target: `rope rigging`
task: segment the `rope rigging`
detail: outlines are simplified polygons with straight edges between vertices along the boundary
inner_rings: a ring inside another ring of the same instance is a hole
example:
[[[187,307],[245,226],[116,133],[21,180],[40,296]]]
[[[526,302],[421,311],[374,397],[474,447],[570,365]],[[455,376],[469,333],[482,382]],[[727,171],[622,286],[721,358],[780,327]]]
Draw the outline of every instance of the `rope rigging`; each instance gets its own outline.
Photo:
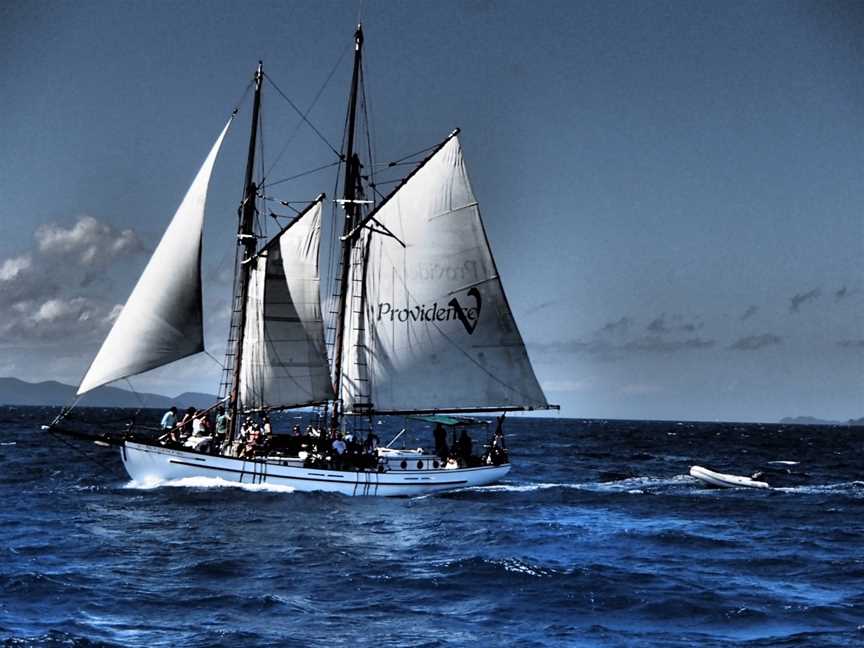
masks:
[[[332,68],[330,72],[318,90],[315,96],[302,117],[308,117],[314,107],[317,103],[323,92],[329,84],[350,48],[350,43],[346,43],[338,59]],[[269,176],[273,169],[285,153],[291,143],[298,134],[303,121],[302,119],[297,124],[280,151],[263,176]]]
[[[340,156],[340,154],[327,139],[314,125],[307,117],[285,93],[281,89],[272,79],[269,75],[264,74],[264,78],[268,81],[282,98],[286,100],[299,116],[328,147],[336,156]]]

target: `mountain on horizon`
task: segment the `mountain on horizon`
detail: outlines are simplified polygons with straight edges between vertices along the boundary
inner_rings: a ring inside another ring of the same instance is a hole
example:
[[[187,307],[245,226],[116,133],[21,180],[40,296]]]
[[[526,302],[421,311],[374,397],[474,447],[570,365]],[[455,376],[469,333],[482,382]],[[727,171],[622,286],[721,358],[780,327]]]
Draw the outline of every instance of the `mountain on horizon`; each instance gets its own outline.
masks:
[[[191,406],[202,410],[212,406],[218,398],[214,395],[192,392],[186,392],[173,398],[158,394],[148,393],[136,393],[116,387],[99,387],[83,397],[79,403],[81,407],[151,408],[162,409],[175,405],[180,409]],[[33,383],[10,377],[0,377],[0,405],[37,406],[61,406],[70,404],[75,398],[76,387],[55,381],[48,381]]]
[[[864,425],[864,417],[857,419],[850,419],[847,421],[826,420],[808,416],[799,416],[797,417],[787,417],[780,420],[780,424],[801,425],[806,425],[811,426],[815,425],[834,426],[857,426]]]

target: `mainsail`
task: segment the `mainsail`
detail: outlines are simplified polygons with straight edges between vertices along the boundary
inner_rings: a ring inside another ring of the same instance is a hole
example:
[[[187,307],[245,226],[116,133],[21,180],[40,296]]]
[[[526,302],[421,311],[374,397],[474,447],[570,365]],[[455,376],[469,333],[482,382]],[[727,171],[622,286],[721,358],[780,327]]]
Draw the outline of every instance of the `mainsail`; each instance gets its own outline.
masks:
[[[501,285],[464,164],[461,145],[454,135],[372,215],[377,228],[362,230],[354,241],[355,255],[362,253],[363,263],[353,263],[348,304],[362,302],[362,307],[350,309],[345,322],[344,369],[340,392],[346,412],[369,410],[380,412],[544,408],[549,406],[536,378]]]
[[[330,400],[334,397],[326,351],[320,301],[319,255],[321,204],[319,199],[265,247],[254,260],[250,275],[243,353],[240,374],[240,398],[245,408],[301,406]]]
[[[204,350],[203,335],[201,272],[202,229],[207,191],[214,163],[224,137],[231,123],[229,119],[197,174],[138,282],[79,387],[78,396],[102,385],[158,367]]]

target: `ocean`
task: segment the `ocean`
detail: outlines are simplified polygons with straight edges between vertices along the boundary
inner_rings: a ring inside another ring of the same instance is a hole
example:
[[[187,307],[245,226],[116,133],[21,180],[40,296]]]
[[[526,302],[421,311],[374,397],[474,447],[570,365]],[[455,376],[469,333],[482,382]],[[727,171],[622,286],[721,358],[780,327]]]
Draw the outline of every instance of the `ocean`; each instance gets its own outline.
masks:
[[[859,646],[864,644],[864,428],[741,424],[511,418],[506,427],[513,469],[502,484],[413,499],[352,498],[261,486],[229,486],[209,480],[141,487],[130,482],[114,449],[53,437],[38,430],[52,410],[35,408],[0,408],[0,638],[6,646],[327,646]],[[775,490],[714,490],[702,487],[686,473],[693,464],[746,476],[761,469]],[[403,424],[401,419],[380,425],[382,440]],[[294,421],[286,415],[276,425],[285,429]],[[113,413],[92,411],[93,420]]]

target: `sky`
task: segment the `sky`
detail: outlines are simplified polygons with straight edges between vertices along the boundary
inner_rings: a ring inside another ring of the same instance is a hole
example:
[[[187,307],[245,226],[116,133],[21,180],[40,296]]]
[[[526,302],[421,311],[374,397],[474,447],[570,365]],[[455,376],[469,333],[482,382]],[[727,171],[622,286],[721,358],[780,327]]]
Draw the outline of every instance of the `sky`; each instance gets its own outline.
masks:
[[[373,148],[380,163],[401,158],[439,142],[456,126],[503,283],[541,385],[565,417],[764,421],[803,415],[839,420],[864,416],[864,8],[855,2],[367,2],[21,2],[0,4],[0,360],[0,376],[78,384],[217,134],[244,93],[259,58],[280,90],[305,111],[322,138],[303,124],[270,84],[264,84],[264,167],[273,180],[332,163],[342,135],[355,23],[362,18],[365,33],[364,70]],[[218,358],[224,350],[235,222],[248,135],[248,96],[217,161],[208,199],[204,265],[207,348]],[[134,389],[174,395],[184,391],[216,392],[219,365],[204,354],[132,379]],[[334,167],[278,186],[279,200],[304,200],[334,189]]]

